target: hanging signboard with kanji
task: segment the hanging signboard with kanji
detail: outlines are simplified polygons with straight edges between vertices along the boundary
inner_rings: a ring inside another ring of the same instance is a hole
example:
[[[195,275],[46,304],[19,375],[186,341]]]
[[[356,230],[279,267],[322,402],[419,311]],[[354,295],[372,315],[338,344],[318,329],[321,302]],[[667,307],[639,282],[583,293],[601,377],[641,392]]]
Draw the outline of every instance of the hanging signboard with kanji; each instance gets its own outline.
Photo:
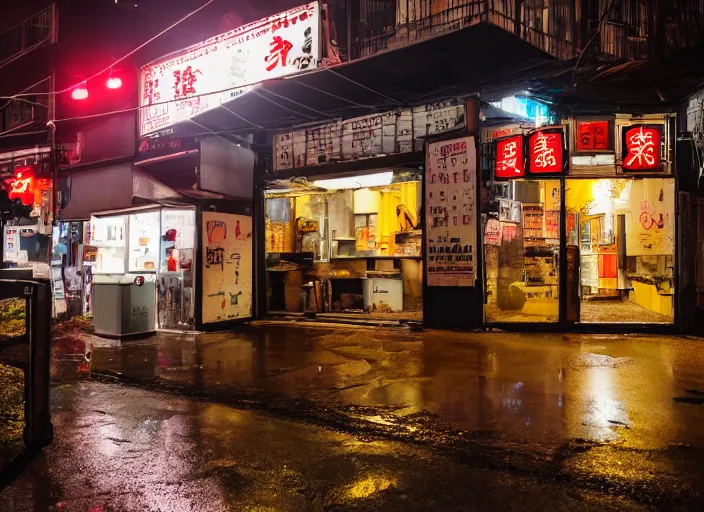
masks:
[[[576,148],[577,152],[593,152],[608,151],[613,149],[611,141],[609,121],[605,120],[588,121],[584,120],[576,120],[576,127],[577,134],[576,141]]]
[[[525,161],[524,138],[521,134],[502,138],[496,141],[496,155],[495,178],[500,179],[522,178],[525,174]]]
[[[540,129],[530,134],[528,138],[528,169],[530,174],[535,175],[549,175],[562,174],[565,168],[564,131],[560,126]]]
[[[139,98],[140,112],[140,136],[191,118],[245,93],[255,84],[267,80],[273,79],[316,68],[320,61],[320,7],[317,1],[307,4],[237,28],[209,39],[145,66],[141,69]]]
[[[661,155],[662,153],[663,125],[638,125],[626,126],[622,128],[622,169],[625,171],[663,171]]]

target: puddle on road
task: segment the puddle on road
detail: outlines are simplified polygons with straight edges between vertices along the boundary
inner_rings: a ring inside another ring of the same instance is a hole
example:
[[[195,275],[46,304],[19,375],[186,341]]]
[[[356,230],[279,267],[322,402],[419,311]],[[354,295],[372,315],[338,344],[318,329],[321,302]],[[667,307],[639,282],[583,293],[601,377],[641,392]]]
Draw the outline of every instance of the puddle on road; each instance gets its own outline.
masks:
[[[598,442],[627,441],[632,447],[655,448],[678,442],[704,447],[704,433],[697,427],[704,418],[704,409],[689,405],[700,399],[677,389],[704,388],[699,373],[704,357],[691,341],[680,339],[669,341],[654,337],[615,337],[611,344],[608,337],[572,337],[568,343],[559,335],[445,333],[441,332],[409,333],[396,330],[328,330],[269,326],[240,332],[200,335],[158,335],[151,339],[92,349],[91,368],[94,373],[126,376],[144,382],[182,386],[194,390],[264,390],[296,398],[369,407],[414,408],[450,426],[473,431],[493,431],[530,441],[563,443],[566,439],[583,438]]]

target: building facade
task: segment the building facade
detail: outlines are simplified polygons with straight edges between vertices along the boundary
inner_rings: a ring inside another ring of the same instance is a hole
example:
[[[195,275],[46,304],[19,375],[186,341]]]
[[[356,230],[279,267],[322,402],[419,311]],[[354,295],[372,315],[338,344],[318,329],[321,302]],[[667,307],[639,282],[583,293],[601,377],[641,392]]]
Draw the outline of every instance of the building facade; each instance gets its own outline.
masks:
[[[139,276],[156,290],[156,307],[144,320],[149,328],[221,327],[230,321],[270,315],[306,315],[352,322],[420,322],[433,327],[633,330],[639,328],[692,330],[697,315],[699,254],[686,251],[697,239],[698,141],[685,133],[697,99],[693,77],[704,76],[698,53],[703,42],[704,7],[696,0],[555,0],[507,2],[500,0],[333,0],[317,2],[280,2],[278,12],[262,13],[254,21],[202,34],[192,46],[157,59],[143,59],[135,86],[139,113],[124,117],[136,130],[118,137],[135,150],[81,173],[74,167],[61,214],[65,221],[88,221],[89,242],[98,228],[106,232],[93,253],[117,253],[105,285],[129,285]],[[193,230],[190,247],[168,238],[170,209],[191,212]],[[124,165],[125,186],[90,196],[104,177],[115,176],[114,165]],[[148,214],[159,218],[160,232],[134,234],[129,226],[149,225],[135,217]],[[244,219],[251,223],[250,246],[225,248],[226,235],[240,241]],[[174,252],[191,253],[190,266],[171,262]],[[120,250],[108,238],[121,229],[125,240]],[[75,147],[88,149],[85,129]],[[249,276],[240,267],[248,250]],[[59,142],[74,140],[69,128]],[[170,297],[159,313],[161,295]],[[182,320],[172,316],[177,302]]]

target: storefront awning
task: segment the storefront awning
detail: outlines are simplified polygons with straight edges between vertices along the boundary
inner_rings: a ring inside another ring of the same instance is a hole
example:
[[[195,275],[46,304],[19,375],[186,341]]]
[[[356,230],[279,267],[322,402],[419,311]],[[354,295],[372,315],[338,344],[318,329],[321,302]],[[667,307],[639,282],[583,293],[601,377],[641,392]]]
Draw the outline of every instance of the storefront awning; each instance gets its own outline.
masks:
[[[76,173],[70,176],[70,199],[68,204],[61,212],[59,216],[61,221],[78,220],[86,220],[90,218],[91,214],[98,211],[122,209],[132,206],[132,194],[133,190],[132,177],[132,162],[127,162]]]
[[[177,205],[193,203],[189,198],[190,194],[177,191],[164,184],[145,170],[133,167],[130,162],[83,172],[71,175],[70,196],[69,204],[60,212],[60,220],[64,221],[81,220],[88,220],[94,213],[132,209],[138,205],[143,206],[147,204],[166,204]]]
[[[216,108],[177,125],[176,130],[180,136],[208,133],[238,134],[259,129],[281,129],[324,122],[343,117],[349,118],[406,106],[420,105],[451,97],[462,97],[481,92],[483,99],[500,99],[509,82],[514,89],[541,70],[551,69],[556,63],[553,57],[506,31],[488,23],[480,24],[405,47],[328,68],[261,83],[248,92]],[[494,52],[481,51],[487,47],[500,47],[502,58],[497,60]]]

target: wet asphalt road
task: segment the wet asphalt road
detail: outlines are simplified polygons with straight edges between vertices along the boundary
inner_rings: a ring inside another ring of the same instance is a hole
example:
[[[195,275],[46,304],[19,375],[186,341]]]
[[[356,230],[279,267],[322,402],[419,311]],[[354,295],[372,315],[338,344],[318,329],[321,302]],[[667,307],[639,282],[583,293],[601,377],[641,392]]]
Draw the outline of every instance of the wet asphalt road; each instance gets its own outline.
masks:
[[[480,431],[520,441],[552,446],[576,439],[599,443],[622,442],[635,449],[661,449],[685,445],[704,450],[704,342],[680,337],[479,333],[430,331],[415,333],[400,329],[367,329],[347,327],[298,327],[271,325],[246,332],[187,336],[161,335],[142,342],[106,343],[92,348],[91,371],[151,385],[173,387],[206,397],[255,399],[261,392],[345,410],[356,407],[379,414],[399,424],[405,418],[425,416],[445,426],[475,432]]]
[[[130,387],[94,382],[83,382],[54,390],[56,442],[35,458],[17,479],[0,494],[0,511],[189,511],[418,510],[639,510],[643,504],[566,483],[505,470],[479,468],[418,445],[350,435],[302,422],[287,421],[270,415]]]
[[[147,340],[118,343],[94,338],[55,340],[54,380],[65,384],[54,390],[56,442],[1,495],[0,503],[20,503],[7,510],[94,510],[209,510],[289,510],[382,509],[387,510],[610,509],[699,509],[704,487],[704,346],[700,340],[677,337],[554,335],[490,333],[412,332],[400,329],[267,325],[244,332],[193,336],[159,335]],[[107,382],[84,382],[90,376]]]

